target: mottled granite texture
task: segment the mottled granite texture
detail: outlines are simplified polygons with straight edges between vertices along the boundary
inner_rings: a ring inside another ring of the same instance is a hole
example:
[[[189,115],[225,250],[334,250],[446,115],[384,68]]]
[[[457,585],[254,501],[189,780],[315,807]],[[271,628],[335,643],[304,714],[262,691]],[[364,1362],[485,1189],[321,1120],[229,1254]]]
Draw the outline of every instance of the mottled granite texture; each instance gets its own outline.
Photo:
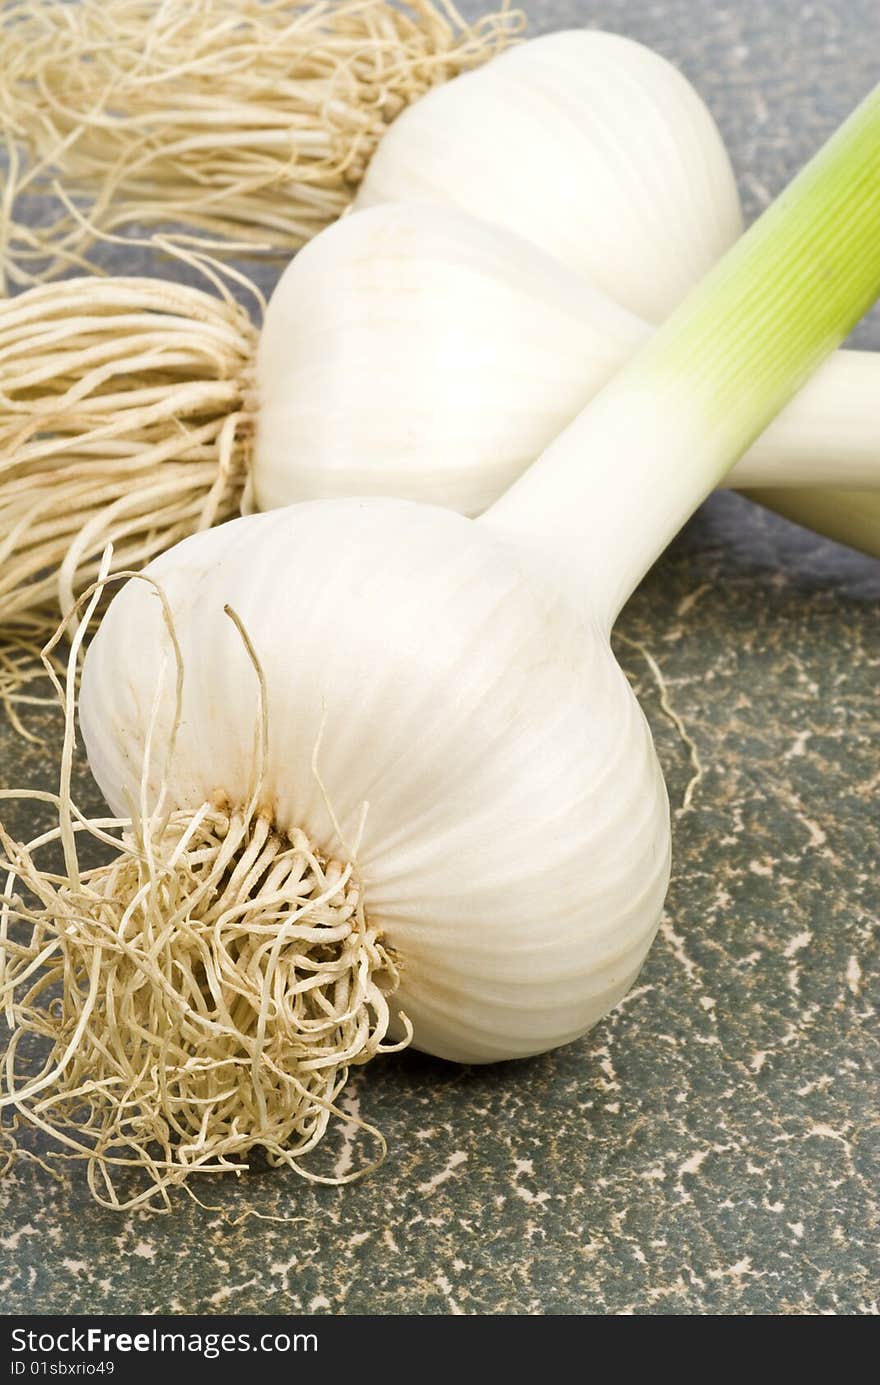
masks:
[[[0,1303],[5,1311],[451,1313],[877,1313],[877,917],[880,904],[877,836],[880,565],[813,538],[729,495],[713,499],[695,518],[630,603],[619,629],[652,650],[707,770],[691,810],[676,822],[674,875],[664,926],[638,984],[616,1013],[583,1042],[518,1066],[461,1071],[413,1053],[379,1063],[351,1083],[350,1105],[381,1126],[391,1148],[385,1168],[365,1182],[339,1190],[303,1186],[294,1177],[265,1174],[199,1189],[225,1216],[182,1202],[173,1218],[118,1218],[92,1206],[79,1173],[54,1184],[39,1167],[22,1165],[0,1185]],[[756,212],[877,76],[880,14],[875,0],[716,4],[708,0],[631,0],[593,5],[580,0],[528,4],[534,30],[589,22],[631,33],[678,61],[707,97],[729,141],[749,214]],[[59,722],[45,718],[46,747],[27,747],[0,725],[1,783],[52,784]],[[689,773],[686,748],[663,715],[639,653],[624,645],[622,659],[642,688],[675,803]],[[293,1227],[234,1217],[249,1206],[302,1219]],[[359,1153],[342,1130],[329,1153],[342,1169]],[[84,772],[77,783],[84,805],[101,806]],[[36,821],[22,810],[8,816],[23,833]],[[880,347],[877,317],[859,338]]]

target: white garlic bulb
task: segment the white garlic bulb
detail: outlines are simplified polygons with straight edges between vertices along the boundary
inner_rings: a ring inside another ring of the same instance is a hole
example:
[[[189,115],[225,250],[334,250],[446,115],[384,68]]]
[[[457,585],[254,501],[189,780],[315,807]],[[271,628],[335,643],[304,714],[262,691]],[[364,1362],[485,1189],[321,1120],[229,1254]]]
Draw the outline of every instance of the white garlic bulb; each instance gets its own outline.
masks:
[[[402,204],[381,206],[347,217],[311,242],[288,266],[269,302],[258,349],[259,410],[251,480],[256,507],[266,510],[301,499],[382,494],[453,507],[474,516],[489,506],[521,473],[649,334],[649,329],[627,311],[520,238],[451,209]]]
[[[670,63],[634,40],[600,31],[570,30],[544,35],[509,50],[481,69],[436,88],[401,114],[384,136],[368,168],[354,205],[361,208],[387,201],[419,200],[450,205],[516,232],[583,275],[623,305],[650,321],[661,321],[742,232],[741,210],[730,163],[713,119],[695,90]]]
[[[667,799],[648,728],[599,624],[525,574],[512,546],[452,512],[388,500],[325,502],[249,517],[193,537],[152,563],[149,570],[171,603],[184,666],[182,724],[167,786],[171,804],[196,811],[204,801],[247,802],[252,781],[258,683],[236,630],[223,614],[224,603],[234,606],[258,653],[268,688],[269,761],[261,798],[280,832],[300,828],[323,853],[346,860],[364,802],[369,803],[357,862],[368,914],[397,960],[402,981],[393,1002],[411,1018],[419,1048],[458,1061],[477,1062],[532,1054],[577,1037],[627,991],[654,936],[669,874]],[[132,582],[112,603],[85,660],[80,716],[91,768],[111,807],[120,814],[140,798],[140,774],[157,686],[162,688],[149,798],[154,803],[174,713],[174,676],[160,604],[146,583]],[[328,802],[346,837],[337,839]]]

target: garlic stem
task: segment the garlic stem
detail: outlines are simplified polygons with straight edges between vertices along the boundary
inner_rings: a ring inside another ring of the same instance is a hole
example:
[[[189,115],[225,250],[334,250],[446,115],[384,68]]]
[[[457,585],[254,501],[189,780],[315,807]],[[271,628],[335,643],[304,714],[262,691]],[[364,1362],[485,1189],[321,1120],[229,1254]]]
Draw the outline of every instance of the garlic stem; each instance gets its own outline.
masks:
[[[733,488],[771,488],[777,493],[791,488],[829,486],[842,490],[862,488],[880,493],[880,354],[871,351],[843,350],[834,353],[754,442],[729,473],[724,484]],[[811,512],[820,518],[821,510],[812,505]]]
[[[828,538],[855,548],[875,557],[880,557],[880,492],[843,489],[836,490],[824,488],[776,489],[772,488],[744,489],[742,493],[756,503],[772,510],[794,522]]]
[[[609,629],[631,591],[699,502],[721,481],[734,462],[870,306],[880,290],[880,91],[878,87],[655,335],[486,516],[489,524],[521,536],[560,572],[560,579],[583,600],[590,600]],[[589,540],[584,535],[584,518],[589,517]]]

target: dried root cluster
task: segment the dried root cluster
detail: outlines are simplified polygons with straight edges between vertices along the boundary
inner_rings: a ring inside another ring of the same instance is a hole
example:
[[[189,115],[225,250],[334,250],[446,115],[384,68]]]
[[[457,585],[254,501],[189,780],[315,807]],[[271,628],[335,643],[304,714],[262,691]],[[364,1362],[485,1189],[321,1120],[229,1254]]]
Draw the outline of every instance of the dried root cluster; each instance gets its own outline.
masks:
[[[253,424],[252,362],[257,329],[222,282],[214,293],[155,278],[79,278],[33,288],[0,304],[0,636],[45,640],[97,573],[102,550],[112,541],[119,567],[137,568],[185,536],[236,514],[247,474]]]
[[[387,998],[396,985],[395,966],[367,921],[352,869],[324,859],[298,830],[282,837],[262,815],[229,814],[207,803],[195,812],[178,812],[144,832],[127,822],[67,820],[113,846],[114,860],[96,869],[49,874],[38,867],[34,847],[17,846],[0,827],[7,879],[0,919],[0,1002],[10,1034],[0,1073],[0,1114],[7,1116],[6,1143],[21,1122],[39,1127],[72,1156],[87,1160],[89,1188],[100,1203],[115,1208],[169,1209],[171,1192],[197,1173],[241,1173],[256,1148],[271,1165],[292,1168],[310,1180],[334,1182],[333,1176],[312,1173],[302,1161],[319,1143],[333,1114],[351,1122],[335,1105],[349,1068],[395,1046],[384,1042],[390,1016]]]
[[[88,226],[63,204],[42,228],[27,227],[7,204],[5,269],[10,282],[21,286],[83,262],[93,232],[184,224],[188,231],[288,254],[341,214],[349,202],[383,132],[400,111],[432,86],[488,60],[521,30],[523,17],[505,8],[470,24],[445,0],[162,0],[79,0],[73,7],[54,0],[13,0],[0,20],[0,120],[16,170],[7,196],[52,193],[54,178],[86,211]]]

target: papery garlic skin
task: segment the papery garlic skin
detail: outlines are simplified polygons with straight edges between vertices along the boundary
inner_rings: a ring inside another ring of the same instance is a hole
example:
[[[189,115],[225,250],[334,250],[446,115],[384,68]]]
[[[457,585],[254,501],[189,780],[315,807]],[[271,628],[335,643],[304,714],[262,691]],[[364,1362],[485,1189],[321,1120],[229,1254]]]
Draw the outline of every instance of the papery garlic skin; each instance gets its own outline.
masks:
[[[481,69],[436,88],[401,114],[388,130],[371,161],[354,204],[357,208],[406,199],[453,205],[477,217],[508,227],[588,278],[624,306],[650,321],[661,322],[690,288],[739,236],[743,224],[731,164],[711,115],[689,82],[669,62],[633,40],[599,31],[573,30],[544,35],[506,52]]]
[[[402,204],[377,207],[343,219],[304,248],[287,267],[268,304],[258,349],[259,408],[251,478],[253,504],[263,510],[308,499],[380,494],[452,507],[477,516],[508,487],[649,334],[647,325],[523,239],[449,208]]]
[[[252,786],[259,687],[238,632],[222,610],[228,601],[247,629],[267,681],[270,764],[262,798],[280,830],[298,827],[323,851],[346,858],[365,802],[369,804],[357,859],[367,913],[400,963],[401,984],[393,1002],[411,1018],[418,1048],[460,1062],[482,1062],[528,1055],[568,1042],[587,1030],[623,996],[640,968],[658,924],[669,873],[670,834],[666,793],[647,725],[633,693],[610,651],[602,625],[547,586],[501,534],[440,509],[378,499],[310,504],[243,519],[186,540],[147,568],[169,600],[184,659],[183,716],[167,785],[168,800],[180,809],[212,801],[246,802]],[[175,709],[173,662],[160,604],[147,583],[134,581],[115,597],[84,661],[80,717],[90,765],[113,811],[125,814],[141,795],[141,769],[159,681],[163,686],[153,729],[149,798],[155,802]],[[346,839],[337,840],[327,801]]]

